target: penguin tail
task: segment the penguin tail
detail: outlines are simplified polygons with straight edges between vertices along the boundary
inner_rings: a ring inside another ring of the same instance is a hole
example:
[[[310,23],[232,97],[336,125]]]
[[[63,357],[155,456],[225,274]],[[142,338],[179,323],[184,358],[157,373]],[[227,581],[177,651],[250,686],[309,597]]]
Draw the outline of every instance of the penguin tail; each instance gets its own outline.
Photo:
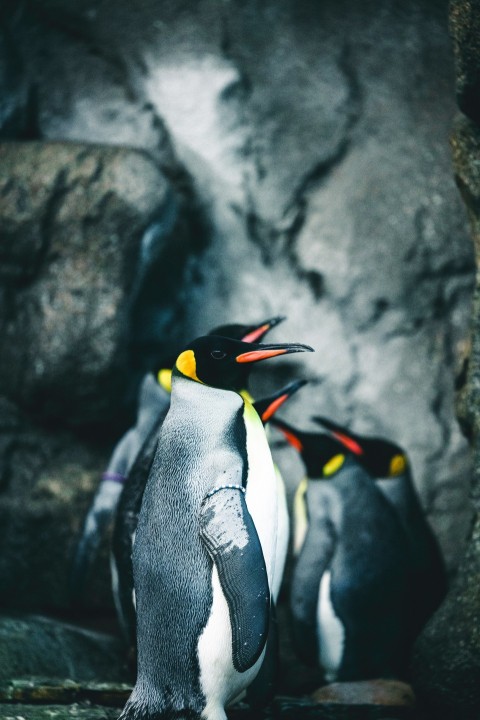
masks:
[[[148,705],[140,702],[132,702],[128,701],[118,720],[202,720],[202,714],[192,709],[176,710],[170,708],[161,710],[150,709]],[[219,715],[217,720],[227,720],[225,713],[223,717]]]

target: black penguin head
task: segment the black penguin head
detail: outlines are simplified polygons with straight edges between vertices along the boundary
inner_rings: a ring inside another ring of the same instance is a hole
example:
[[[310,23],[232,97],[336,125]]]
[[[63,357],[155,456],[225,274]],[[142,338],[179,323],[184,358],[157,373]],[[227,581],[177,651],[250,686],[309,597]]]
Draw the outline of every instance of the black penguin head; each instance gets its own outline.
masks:
[[[275,317],[264,320],[259,323],[250,325],[238,324],[230,324],[217,327],[207,334],[219,336],[240,340],[244,342],[260,342],[269,331],[286,319],[284,316],[275,316]]]
[[[222,389],[238,391],[245,386],[250,368],[252,363],[278,356],[293,353],[309,351],[313,352],[312,348],[306,345],[298,344],[266,344],[248,343],[226,337],[209,335],[198,338],[188,345],[178,357],[174,367],[174,374],[181,375],[194,381]]]
[[[297,380],[290,383],[272,395],[254,402],[254,407],[261,419],[264,425],[268,422],[283,404],[302,387],[309,381],[305,380]]]
[[[309,479],[327,479],[335,475],[344,464],[346,457],[346,450],[342,443],[329,434],[305,432],[297,429],[281,420],[273,418],[271,423],[281,431],[287,440],[300,454],[305,465]]]
[[[262,321],[255,325],[231,324],[219,326],[215,328],[208,333],[209,336],[220,336],[240,340],[244,342],[257,342],[263,338],[271,329],[286,319],[284,316],[278,316]],[[160,385],[169,393],[171,392],[171,378],[172,370],[169,368],[161,368],[158,372],[157,379]],[[174,365],[173,360],[170,367]]]
[[[341,442],[345,448],[351,452],[373,478],[395,478],[406,472],[408,461],[405,451],[398,445],[386,439],[375,437],[366,437],[358,435],[322,416],[315,416],[314,421],[326,428],[334,438]]]

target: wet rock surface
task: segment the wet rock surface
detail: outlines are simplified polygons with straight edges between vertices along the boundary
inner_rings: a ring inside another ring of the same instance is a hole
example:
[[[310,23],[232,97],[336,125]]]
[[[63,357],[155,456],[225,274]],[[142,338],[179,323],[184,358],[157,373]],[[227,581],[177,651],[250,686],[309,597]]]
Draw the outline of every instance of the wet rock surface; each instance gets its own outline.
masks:
[[[155,262],[158,275],[162,272],[162,254],[166,256],[169,243],[174,243],[178,254],[183,239],[178,231],[181,200],[163,174],[147,155],[128,149],[54,143],[14,143],[0,146],[0,210],[3,219],[0,254],[2,266],[0,278],[2,297],[0,321],[3,340],[0,356],[0,392],[45,420],[61,418],[65,425],[93,424],[111,420],[122,407],[130,379],[129,346],[129,313],[134,312],[135,294],[143,275],[151,271],[148,263]],[[142,238],[155,224],[158,228],[147,249],[142,246]],[[181,273],[181,267],[168,273]]]
[[[480,319],[479,289],[477,280],[473,310],[471,345],[459,386],[457,407],[460,420],[466,434],[472,440],[474,471],[470,494],[477,512],[464,558],[448,595],[417,641],[414,650],[412,666],[412,677],[419,699],[433,714],[449,720],[460,717],[470,720],[476,720],[479,714],[480,702],[480,525],[478,513],[480,509],[480,457],[479,453],[480,417],[478,388],[480,373]],[[469,117],[460,116],[456,119],[452,142],[455,176],[468,213],[478,269],[480,258],[480,115],[478,111],[478,98],[480,58],[478,31],[480,24],[480,10],[478,3],[460,2],[451,3],[451,22],[455,43],[457,70],[457,95],[460,108]]]
[[[4,616],[0,617],[0,685],[4,688],[2,700],[6,699],[5,687],[12,678],[30,678],[30,676],[44,676],[54,678],[68,678],[73,681],[93,681],[100,677],[105,682],[127,679],[123,661],[123,649],[120,641],[110,636],[86,630],[82,628],[41,617],[28,615],[22,617]]]

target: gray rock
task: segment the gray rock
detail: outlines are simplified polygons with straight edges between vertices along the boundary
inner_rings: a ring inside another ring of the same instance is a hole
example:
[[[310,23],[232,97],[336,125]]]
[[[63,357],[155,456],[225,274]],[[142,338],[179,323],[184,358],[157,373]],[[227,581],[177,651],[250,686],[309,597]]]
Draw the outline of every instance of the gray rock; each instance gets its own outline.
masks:
[[[429,709],[446,720],[455,720],[460,717],[470,720],[477,720],[480,704],[480,524],[478,513],[480,506],[480,458],[478,445],[480,433],[479,385],[480,371],[480,314],[479,293],[477,285],[473,309],[472,342],[468,359],[468,371],[465,375],[458,404],[461,421],[468,435],[473,438],[473,451],[474,472],[470,494],[477,512],[475,521],[466,552],[452,586],[444,602],[428,624],[416,642],[412,664],[413,683],[420,699]],[[480,128],[464,116],[457,118],[452,141],[456,178],[469,214],[478,265],[480,258]]]
[[[461,111],[476,122],[480,124],[480,14],[478,4],[475,0],[453,0],[450,9],[450,25],[453,41],[456,70],[456,83],[457,101]]]
[[[22,12],[22,3],[13,4],[7,1],[0,8],[0,139],[12,139],[32,136],[35,132],[33,125],[33,94],[31,85],[27,77],[22,57],[17,46],[16,29],[21,20]]]
[[[0,145],[0,211],[2,215],[0,291],[2,296],[0,323],[3,340],[0,352],[0,391],[23,407],[34,411],[37,417],[60,420],[66,426],[109,421],[121,410],[130,386],[132,358],[128,356],[132,312],[139,322],[137,300],[154,272],[157,288],[151,301],[161,304],[166,291],[180,274],[188,243],[179,215],[183,201],[148,155],[133,150],[58,143],[44,144],[29,143]],[[173,244],[177,265],[173,270],[164,266],[172,249]],[[163,271],[166,277],[162,286],[158,281]]]
[[[13,678],[26,678],[33,675],[47,676],[78,681],[90,681],[100,678],[105,682],[126,680],[123,648],[120,641],[112,637],[37,616],[26,616],[22,618],[3,616],[0,620],[0,680],[3,684]]]
[[[107,451],[96,448],[64,431],[49,432],[38,428],[13,405],[0,397],[0,602],[2,606],[17,610],[21,608],[65,608],[69,606],[68,587],[71,561],[87,507],[108,457]],[[107,608],[112,605],[108,561],[108,542],[106,537],[91,573],[86,605]]]

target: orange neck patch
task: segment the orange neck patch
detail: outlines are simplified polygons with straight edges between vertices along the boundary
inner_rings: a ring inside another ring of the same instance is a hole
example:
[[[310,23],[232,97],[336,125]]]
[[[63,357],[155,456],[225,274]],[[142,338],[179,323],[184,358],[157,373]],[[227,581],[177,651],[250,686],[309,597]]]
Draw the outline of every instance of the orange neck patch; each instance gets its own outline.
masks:
[[[185,376],[191,378],[191,379],[201,383],[202,382],[198,377],[196,373],[196,362],[194,352],[191,350],[187,350],[182,352],[177,359],[176,364],[177,369]]]
[[[283,394],[269,405],[262,415],[262,421],[267,422],[275,413],[278,409],[288,398],[288,394]]]
[[[303,445],[299,439],[291,432],[283,428],[278,427],[284,435],[288,442],[300,453],[303,449]]]

